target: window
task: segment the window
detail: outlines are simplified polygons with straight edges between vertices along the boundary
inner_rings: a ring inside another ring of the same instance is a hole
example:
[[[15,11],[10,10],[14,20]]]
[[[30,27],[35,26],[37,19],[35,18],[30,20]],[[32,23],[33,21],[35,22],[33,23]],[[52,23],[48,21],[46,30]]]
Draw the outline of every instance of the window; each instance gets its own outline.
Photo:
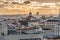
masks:
[[[1,22],[0,24],[1,26]]]

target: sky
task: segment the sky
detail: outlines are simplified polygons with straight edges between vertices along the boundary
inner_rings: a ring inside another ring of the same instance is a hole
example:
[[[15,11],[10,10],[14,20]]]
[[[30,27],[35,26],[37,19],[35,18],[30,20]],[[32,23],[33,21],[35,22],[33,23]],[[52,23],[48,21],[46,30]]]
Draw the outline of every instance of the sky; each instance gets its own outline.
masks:
[[[21,3],[18,5],[18,4],[15,4],[13,5],[13,4],[9,4],[8,6],[5,6],[4,4],[2,4],[2,2],[0,2],[0,15],[16,15],[16,14],[28,14],[31,11],[33,14],[36,14],[36,12],[39,12],[40,14],[58,14],[59,13],[59,8],[60,8],[59,4],[60,5],[60,0],[46,0],[44,1],[44,0],[27,0],[30,1],[31,3],[28,4]],[[1,1],[1,0],[0,0]],[[24,1],[24,0],[23,1]],[[25,0],[26,1],[26,0]]]
[[[30,0],[33,1],[44,2],[59,2],[60,0]]]

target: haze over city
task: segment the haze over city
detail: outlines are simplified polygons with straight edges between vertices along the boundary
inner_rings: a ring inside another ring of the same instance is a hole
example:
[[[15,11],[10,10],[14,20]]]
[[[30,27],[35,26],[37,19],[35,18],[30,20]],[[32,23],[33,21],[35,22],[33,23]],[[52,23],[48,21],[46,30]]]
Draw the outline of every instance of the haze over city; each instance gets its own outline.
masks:
[[[58,14],[59,12],[60,4],[60,0],[0,0],[0,15],[10,15],[23,14],[27,14],[31,11],[33,14],[37,14],[35,13],[38,12],[41,14]],[[17,2],[19,3],[12,4],[11,2]],[[10,3],[8,3],[7,4],[3,2],[8,2]]]

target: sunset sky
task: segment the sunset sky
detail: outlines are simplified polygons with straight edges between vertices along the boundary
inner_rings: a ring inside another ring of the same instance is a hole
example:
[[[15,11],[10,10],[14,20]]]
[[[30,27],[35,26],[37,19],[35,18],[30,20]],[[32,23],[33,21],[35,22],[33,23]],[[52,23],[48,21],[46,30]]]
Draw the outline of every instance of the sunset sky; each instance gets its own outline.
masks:
[[[31,11],[33,14],[37,14],[35,13],[38,12],[41,14],[58,14],[59,12],[60,4],[60,0],[44,0],[46,1],[42,0],[25,0],[25,1],[23,0],[24,2],[27,1],[31,1],[30,2],[29,4],[21,3],[21,2],[21,0],[13,0],[19,2],[20,2],[19,4],[8,4],[8,6],[4,6],[6,5],[1,2],[0,3],[0,15],[9,15],[22,14],[27,14]],[[12,0],[8,0],[10,1]],[[0,0],[1,1],[3,0]]]

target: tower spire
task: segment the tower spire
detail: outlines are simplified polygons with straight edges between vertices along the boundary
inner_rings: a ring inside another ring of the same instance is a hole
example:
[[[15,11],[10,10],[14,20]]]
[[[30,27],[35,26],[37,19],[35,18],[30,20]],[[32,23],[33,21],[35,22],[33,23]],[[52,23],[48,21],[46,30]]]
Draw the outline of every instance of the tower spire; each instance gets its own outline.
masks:
[[[59,11],[58,19],[60,19],[60,8]]]

